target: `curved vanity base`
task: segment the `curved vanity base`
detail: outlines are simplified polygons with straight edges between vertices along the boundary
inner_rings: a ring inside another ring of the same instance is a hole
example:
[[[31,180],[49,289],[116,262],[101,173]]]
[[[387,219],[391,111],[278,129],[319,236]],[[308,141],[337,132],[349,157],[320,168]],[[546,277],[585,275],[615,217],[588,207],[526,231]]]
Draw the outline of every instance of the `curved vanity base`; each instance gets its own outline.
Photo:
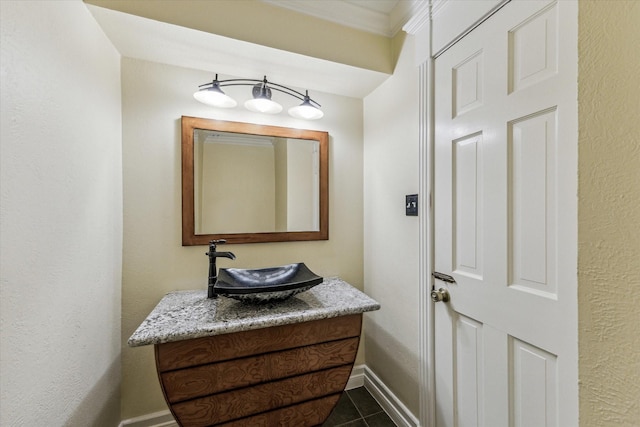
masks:
[[[331,413],[347,383],[356,357],[362,324],[362,313],[345,316],[174,342],[155,345],[157,371],[166,401],[177,422],[183,427],[200,426],[320,426]]]
[[[341,393],[310,401],[289,407],[279,409],[269,412],[223,424],[224,427],[237,427],[258,426],[262,427],[279,426],[321,426],[327,418],[337,403]]]

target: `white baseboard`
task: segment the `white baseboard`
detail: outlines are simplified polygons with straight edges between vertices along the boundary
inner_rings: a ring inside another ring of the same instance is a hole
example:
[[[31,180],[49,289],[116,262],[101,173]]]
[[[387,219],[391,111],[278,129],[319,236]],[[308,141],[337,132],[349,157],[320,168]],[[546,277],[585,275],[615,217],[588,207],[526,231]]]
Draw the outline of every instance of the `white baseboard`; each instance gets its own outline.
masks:
[[[353,369],[350,377],[345,389],[348,390],[364,386],[378,402],[396,424],[400,427],[419,427],[419,422],[406,407],[382,382],[373,372],[364,365],[356,365]],[[119,427],[178,427],[178,426],[169,410],[165,410],[125,420],[120,423]]]
[[[144,415],[122,421],[119,425],[119,427],[179,427],[169,410],[166,410]]]
[[[353,367],[350,377],[344,390],[349,390],[364,386],[365,372],[365,364],[360,364],[362,365],[357,365]]]
[[[380,405],[398,427],[420,427],[420,422],[411,412],[380,379],[375,373],[365,366],[364,369],[364,386]]]

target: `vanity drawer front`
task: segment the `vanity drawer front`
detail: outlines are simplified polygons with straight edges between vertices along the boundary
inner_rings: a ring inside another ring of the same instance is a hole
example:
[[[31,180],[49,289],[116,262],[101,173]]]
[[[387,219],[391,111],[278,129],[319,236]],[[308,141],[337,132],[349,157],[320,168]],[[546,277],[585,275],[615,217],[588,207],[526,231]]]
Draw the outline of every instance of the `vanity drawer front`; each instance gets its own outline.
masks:
[[[353,363],[358,349],[359,338],[355,337],[314,345],[227,361],[167,372],[160,374],[162,384],[167,398],[172,403],[214,394],[227,390],[234,389],[317,371]]]
[[[240,389],[198,399],[191,400],[171,405],[172,412],[184,427],[217,425],[264,413],[296,404],[314,400],[320,397],[334,395],[342,392],[351,372],[351,365],[339,367]],[[325,419],[329,412],[325,412]]]
[[[157,369],[161,372],[228,360],[259,354],[305,346],[352,337],[359,337],[361,329],[362,313],[339,317],[233,333],[155,345]]]
[[[254,427],[291,426],[317,426],[322,424],[327,418],[327,414],[331,412],[339,400],[341,393],[340,393],[295,405],[227,423],[219,425],[222,427],[245,427],[249,426]]]

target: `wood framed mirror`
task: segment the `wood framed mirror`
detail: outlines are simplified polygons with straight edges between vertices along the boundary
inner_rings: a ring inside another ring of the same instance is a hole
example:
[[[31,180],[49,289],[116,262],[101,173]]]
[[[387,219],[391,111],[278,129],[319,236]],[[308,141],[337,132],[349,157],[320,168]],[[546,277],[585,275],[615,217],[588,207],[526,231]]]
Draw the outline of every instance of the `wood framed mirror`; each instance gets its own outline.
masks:
[[[211,240],[224,239],[229,243],[253,243],[295,241],[328,240],[328,132],[308,130],[182,116],[182,246],[207,245]]]

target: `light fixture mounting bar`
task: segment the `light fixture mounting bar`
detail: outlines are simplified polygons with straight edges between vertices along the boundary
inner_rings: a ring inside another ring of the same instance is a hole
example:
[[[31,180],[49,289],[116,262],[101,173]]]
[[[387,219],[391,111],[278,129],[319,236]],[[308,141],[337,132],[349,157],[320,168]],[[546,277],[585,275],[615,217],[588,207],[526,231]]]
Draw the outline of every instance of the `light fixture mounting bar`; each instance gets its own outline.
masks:
[[[262,83],[271,89],[291,96],[303,101],[307,100],[319,108],[322,106],[308,96],[308,91],[304,94],[286,86],[272,82],[267,80],[266,75],[264,79],[232,79],[218,80],[218,73],[212,82],[210,82],[197,86],[201,89],[205,89],[213,87],[242,86],[254,86],[257,84]]]

